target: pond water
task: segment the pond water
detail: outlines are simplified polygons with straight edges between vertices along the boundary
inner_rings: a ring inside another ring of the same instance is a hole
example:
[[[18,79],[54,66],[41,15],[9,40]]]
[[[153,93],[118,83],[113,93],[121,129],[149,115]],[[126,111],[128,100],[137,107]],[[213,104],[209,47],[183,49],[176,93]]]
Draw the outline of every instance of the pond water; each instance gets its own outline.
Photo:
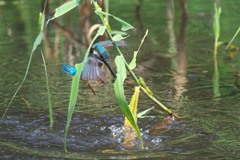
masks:
[[[141,159],[145,158],[180,159],[238,159],[240,155],[240,131],[239,86],[233,66],[240,71],[239,54],[229,59],[230,50],[225,51],[222,45],[218,50],[217,60],[213,61],[213,52],[214,38],[212,26],[214,13],[214,3],[217,2],[222,8],[220,41],[229,42],[239,26],[239,1],[206,0],[198,1],[186,1],[188,18],[182,17],[178,1],[141,1],[139,10],[136,9],[138,3],[112,0],[110,4],[110,13],[119,17],[133,25],[134,29],[127,33],[131,36],[126,39],[128,45],[120,48],[128,62],[130,62],[134,51],[137,50],[145,31],[149,28],[149,33],[137,57],[136,75],[143,78],[158,100],[182,118],[173,119],[157,105],[141,93],[139,103],[138,112],[154,106],[148,115],[153,117],[139,118],[138,123],[142,134],[145,146],[145,150],[139,150],[137,139],[135,147],[127,148],[122,144],[124,137],[120,135],[124,121],[123,115],[115,98],[113,87],[112,76],[106,67],[102,67],[104,72],[106,85],[95,82],[91,83],[97,95],[92,94],[85,83],[81,83],[77,102],[71,123],[67,140],[68,154],[63,151],[63,137],[67,116],[69,98],[72,78],[60,69],[63,64],[72,65],[82,61],[87,46],[83,28],[88,28],[89,23],[100,23],[95,15],[90,16],[91,21],[79,22],[79,12],[76,8],[70,13],[49,24],[42,43],[34,53],[28,76],[18,93],[5,116],[0,122],[0,159],[8,159],[99,159]],[[0,76],[0,113],[3,114],[10,100],[24,76],[32,46],[37,34],[37,24],[41,1],[15,0],[17,1],[0,1]],[[44,69],[41,54],[41,49],[44,53],[47,65],[54,116],[54,126],[50,129],[49,124],[46,82]],[[135,84],[129,74],[124,85],[128,102],[133,94]],[[107,47],[111,57],[110,62],[115,70],[114,58],[117,54],[113,47]],[[114,19],[110,19],[110,23],[113,30],[120,30],[120,25],[115,23]],[[49,12],[61,3],[50,1]],[[233,44],[239,47],[240,38],[236,37]],[[66,36],[69,32],[71,32],[71,36]],[[80,13],[84,16],[88,13]]]

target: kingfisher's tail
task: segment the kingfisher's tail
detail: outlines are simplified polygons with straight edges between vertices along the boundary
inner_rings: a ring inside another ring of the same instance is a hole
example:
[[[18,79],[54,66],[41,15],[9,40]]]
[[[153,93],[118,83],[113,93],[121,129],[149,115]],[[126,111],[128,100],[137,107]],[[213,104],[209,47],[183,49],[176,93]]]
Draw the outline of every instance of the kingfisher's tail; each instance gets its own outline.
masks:
[[[75,76],[75,73],[76,75],[77,70],[74,66],[64,65],[63,64],[62,69],[63,71],[74,76]]]

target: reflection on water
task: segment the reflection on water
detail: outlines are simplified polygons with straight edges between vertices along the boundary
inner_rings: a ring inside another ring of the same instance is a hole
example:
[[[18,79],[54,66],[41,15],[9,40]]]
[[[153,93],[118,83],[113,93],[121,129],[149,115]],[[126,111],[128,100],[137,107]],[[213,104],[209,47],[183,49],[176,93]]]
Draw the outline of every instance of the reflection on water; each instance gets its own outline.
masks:
[[[107,85],[103,85],[96,82],[91,83],[96,92],[95,97],[84,83],[80,87],[80,92],[68,135],[68,154],[63,153],[63,132],[65,128],[66,116],[71,85],[71,76],[67,75],[61,71],[61,64],[67,64],[72,65],[82,61],[90,36],[82,37],[82,32],[79,26],[89,29],[89,23],[96,22],[94,18],[84,24],[79,25],[79,9],[49,24],[41,47],[46,57],[52,98],[55,123],[53,129],[49,128],[49,122],[44,70],[39,49],[35,52],[27,80],[16,97],[6,117],[0,121],[0,152],[1,158],[29,159],[33,157],[46,158],[92,159],[96,158],[115,159],[160,157],[168,159],[190,159],[194,156],[200,159],[235,159],[239,157],[239,96],[240,91],[237,85],[235,74],[232,65],[239,69],[240,65],[238,61],[239,57],[238,53],[228,62],[224,61],[228,52],[219,48],[218,61],[212,61],[213,42],[212,29],[213,2],[204,2],[197,5],[192,1],[187,1],[188,10],[179,10],[186,7],[170,0],[162,3],[149,3],[140,0],[137,6],[130,1],[126,2],[115,1],[110,7],[110,12],[131,23],[136,28],[128,33],[132,36],[126,39],[128,46],[121,48],[129,63],[131,59],[133,51],[137,49],[141,38],[147,27],[149,30],[149,34],[140,51],[137,59],[138,65],[135,71],[137,75],[143,77],[145,81],[154,94],[161,102],[183,118],[172,120],[144,95],[140,95],[139,111],[156,106],[148,115],[155,116],[142,119],[138,121],[145,144],[145,150],[140,152],[138,144],[131,148],[127,148],[123,144],[126,135],[122,134],[123,117],[114,96],[112,75],[107,68],[102,67]],[[34,38],[37,33],[37,19],[40,2],[32,1],[24,8],[9,2],[0,3],[1,16],[0,25],[0,76],[0,101],[2,113],[23,77]],[[237,18],[227,14],[236,15],[238,2],[222,1],[222,30],[226,30],[221,35],[222,41],[228,41],[239,26],[235,23]],[[125,91],[128,101],[133,93],[134,83],[129,76],[125,82]],[[115,67],[114,58],[116,51],[112,48],[107,48],[111,55],[110,64]],[[114,30],[120,27],[110,19]],[[126,7],[117,7],[113,4],[123,5]],[[80,13],[87,16],[92,13]],[[133,12],[137,7],[137,13]],[[237,44],[239,39],[235,39]],[[134,142],[138,142],[137,137]]]

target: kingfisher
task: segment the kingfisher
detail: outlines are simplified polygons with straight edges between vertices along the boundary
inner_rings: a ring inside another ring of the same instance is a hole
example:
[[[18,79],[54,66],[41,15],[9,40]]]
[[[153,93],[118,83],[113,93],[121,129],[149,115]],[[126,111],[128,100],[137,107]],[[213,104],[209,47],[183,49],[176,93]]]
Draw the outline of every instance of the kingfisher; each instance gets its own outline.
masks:
[[[107,41],[103,41],[93,44],[92,46],[89,54],[87,58],[87,60],[81,73],[80,79],[83,81],[87,81],[89,89],[94,93],[92,94],[96,94],[89,82],[91,80],[98,80],[98,82],[100,82],[104,84],[107,84],[103,81],[104,75],[101,70],[100,67],[104,64],[106,65],[113,76],[114,77],[116,77],[116,75],[113,70],[109,62],[109,54],[105,47],[112,46],[113,46],[113,43],[109,40],[105,40]],[[72,75],[74,77],[77,71],[77,70],[74,66],[64,65],[63,64],[62,69],[63,71]],[[122,41],[117,41],[115,42],[117,46],[124,46],[126,45],[125,41],[121,40]]]

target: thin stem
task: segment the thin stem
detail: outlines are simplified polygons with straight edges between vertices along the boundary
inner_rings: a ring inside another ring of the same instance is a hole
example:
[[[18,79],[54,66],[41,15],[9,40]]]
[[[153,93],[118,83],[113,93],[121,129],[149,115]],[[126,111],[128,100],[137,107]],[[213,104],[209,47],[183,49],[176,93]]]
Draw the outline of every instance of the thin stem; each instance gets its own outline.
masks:
[[[214,59],[215,61],[217,57],[217,53],[218,43],[218,38],[216,36],[214,46]]]
[[[145,88],[144,88],[141,86],[140,85],[141,90],[153,101],[157,104],[164,110],[169,114],[171,115],[174,113],[166,107],[155,98],[146,91]]]
[[[49,85],[48,77],[46,65],[45,59],[42,50],[41,52],[44,65],[46,80],[46,85],[47,89],[48,101],[49,113],[50,123],[50,127],[54,126],[53,125],[53,116],[52,105],[50,92]]]
[[[104,20],[102,16],[99,15],[99,17],[103,25],[105,25],[107,27],[106,32],[109,38],[113,43],[113,44],[119,55],[123,56],[126,67],[129,72],[137,84],[140,85],[140,84],[135,74],[131,70],[129,67],[129,66],[124,57],[119,48],[114,41],[112,36],[109,30],[108,31],[108,26],[106,25]],[[92,2],[92,3],[95,9],[96,9],[98,8],[96,3],[93,1]]]
[[[240,26],[238,29],[231,40],[230,41],[226,47],[225,50],[228,49],[228,48],[236,37],[237,35],[240,31]]]

